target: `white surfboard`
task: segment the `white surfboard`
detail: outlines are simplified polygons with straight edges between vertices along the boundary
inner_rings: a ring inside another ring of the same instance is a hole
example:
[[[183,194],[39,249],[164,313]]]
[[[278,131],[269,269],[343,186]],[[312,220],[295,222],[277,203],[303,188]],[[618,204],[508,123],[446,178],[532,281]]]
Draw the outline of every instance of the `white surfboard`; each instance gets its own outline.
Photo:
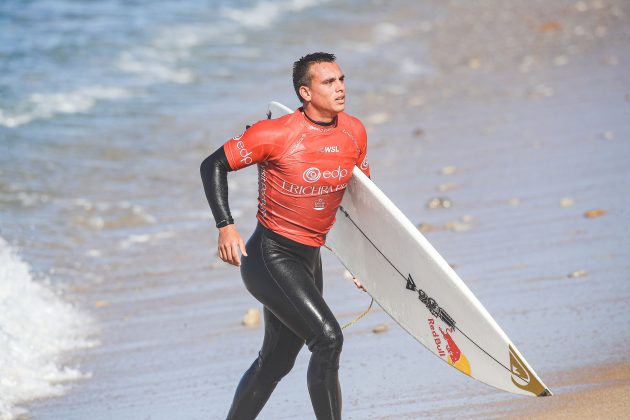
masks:
[[[465,374],[496,388],[518,394],[541,396],[552,395],[511,341],[461,279],[413,224],[370,179],[355,167],[337,215],[335,225],[327,236],[326,246],[330,248],[349,271],[361,280],[366,290],[374,299],[398,324],[439,358]],[[267,118],[276,118],[294,111],[276,102],[270,102]]]

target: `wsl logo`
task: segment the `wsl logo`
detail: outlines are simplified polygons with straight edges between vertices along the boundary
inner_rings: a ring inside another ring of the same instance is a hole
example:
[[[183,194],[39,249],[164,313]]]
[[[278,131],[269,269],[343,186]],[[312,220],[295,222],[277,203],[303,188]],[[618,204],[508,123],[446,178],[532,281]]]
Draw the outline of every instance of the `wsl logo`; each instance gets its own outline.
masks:
[[[334,145],[330,146],[323,146],[319,148],[320,153],[339,153],[340,151],[339,146],[337,145]]]

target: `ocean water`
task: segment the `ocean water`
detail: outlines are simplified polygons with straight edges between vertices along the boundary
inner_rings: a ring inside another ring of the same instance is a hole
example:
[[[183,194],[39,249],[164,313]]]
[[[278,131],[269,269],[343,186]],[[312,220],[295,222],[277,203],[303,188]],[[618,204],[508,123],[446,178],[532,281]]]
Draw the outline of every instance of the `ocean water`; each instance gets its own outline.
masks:
[[[237,381],[258,350],[262,331],[240,326],[242,314],[258,304],[244,291],[237,272],[218,261],[215,250],[216,235],[197,172],[201,159],[263,115],[269,99],[298,107],[290,81],[291,63],[308,51],[335,51],[347,77],[348,111],[362,118],[368,130],[374,180],[414,222],[437,227],[427,235],[496,318],[552,391],[554,374],[589,363],[629,361],[628,258],[627,194],[622,188],[630,179],[624,156],[629,156],[628,83],[628,5],[622,1],[592,4],[580,13],[570,1],[521,7],[486,0],[467,10],[465,3],[432,1],[218,0],[163,1],[7,0],[0,2],[0,314],[0,419],[11,419],[28,412],[34,418],[222,418]],[[450,416],[467,406],[509,398],[450,371],[376,310],[347,332],[342,373],[347,418],[406,418]],[[304,351],[260,418],[308,418],[312,415],[304,378],[309,355]],[[326,255],[326,296],[340,320],[349,321],[370,302],[343,279],[343,267]],[[230,204],[244,237],[254,228],[256,170],[230,175]],[[449,209],[428,210],[427,200],[444,195],[454,203]],[[611,318],[617,323],[611,345],[597,344]],[[535,28],[564,16],[560,31],[540,34]],[[583,212],[601,207],[606,213],[601,218],[586,219]],[[391,326],[387,334],[372,335],[371,328],[380,322]]]

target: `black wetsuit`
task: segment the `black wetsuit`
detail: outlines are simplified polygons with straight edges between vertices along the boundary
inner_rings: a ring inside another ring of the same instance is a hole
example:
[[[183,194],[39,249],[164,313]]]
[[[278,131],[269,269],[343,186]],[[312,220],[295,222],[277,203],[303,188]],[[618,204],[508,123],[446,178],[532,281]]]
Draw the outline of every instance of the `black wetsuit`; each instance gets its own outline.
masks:
[[[338,378],[339,359],[343,340],[341,328],[322,296],[322,273],[319,247],[301,244],[278,234],[259,224],[246,245],[248,256],[242,256],[241,273],[246,287],[264,306],[265,335],[262,347],[257,358],[243,376],[238,386],[227,419],[254,419],[262,409],[280,379],[290,371],[301,348],[305,342],[312,353],[307,374],[309,393],[317,419],[341,419],[341,393]],[[231,170],[222,147],[202,162],[201,172],[204,188],[218,227],[233,223],[228,204],[227,172]]]

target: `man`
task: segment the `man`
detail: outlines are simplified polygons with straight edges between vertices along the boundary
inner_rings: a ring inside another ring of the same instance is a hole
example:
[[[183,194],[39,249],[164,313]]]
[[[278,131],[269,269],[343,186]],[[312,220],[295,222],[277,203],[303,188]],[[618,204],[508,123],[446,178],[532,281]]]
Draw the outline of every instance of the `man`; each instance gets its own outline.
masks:
[[[344,113],[346,94],[343,74],[333,55],[326,53],[312,53],[293,63],[293,82],[296,93],[303,106],[293,113],[277,119],[259,121],[241,135],[228,141],[201,164],[201,173],[205,191],[219,231],[218,245],[220,259],[240,267],[245,286],[264,306],[265,337],[258,357],[244,375],[237,388],[227,419],[253,419],[258,415],[280,379],[290,371],[301,348],[305,342],[312,353],[307,374],[309,393],[317,419],[341,419],[341,395],[338,377],[339,360],[343,339],[340,326],[322,296],[322,274],[320,248],[334,222],[336,212],[355,165],[359,166],[369,177],[369,166],[366,158],[367,140],[365,129],[359,120]],[[259,167],[258,226],[246,245],[233,222],[228,205],[227,172],[243,168],[256,163]]]

